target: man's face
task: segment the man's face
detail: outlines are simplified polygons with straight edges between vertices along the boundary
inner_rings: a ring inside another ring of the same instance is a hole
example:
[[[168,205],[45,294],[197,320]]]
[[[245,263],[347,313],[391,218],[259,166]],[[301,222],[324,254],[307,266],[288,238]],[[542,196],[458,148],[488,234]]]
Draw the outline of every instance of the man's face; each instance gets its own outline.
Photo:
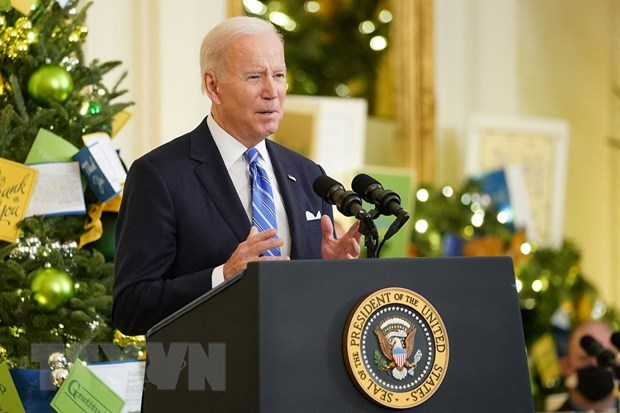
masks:
[[[212,112],[215,119],[227,132],[249,148],[276,132],[283,115],[283,108],[286,92],[286,71],[283,48],[280,40],[274,33],[257,36],[243,36],[233,41],[225,54],[224,69],[218,77],[214,76],[211,85],[215,88],[209,91],[209,76],[206,80],[210,96],[213,103]]]

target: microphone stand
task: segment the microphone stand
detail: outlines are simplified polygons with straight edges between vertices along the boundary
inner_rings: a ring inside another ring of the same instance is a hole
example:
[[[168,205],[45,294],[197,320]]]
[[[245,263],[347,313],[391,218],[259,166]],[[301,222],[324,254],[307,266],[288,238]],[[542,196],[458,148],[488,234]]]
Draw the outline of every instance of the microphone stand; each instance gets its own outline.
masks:
[[[367,252],[366,254],[366,258],[379,258],[380,251],[384,243],[396,233],[407,221],[410,217],[409,213],[403,209],[400,210],[397,217],[387,230],[381,245],[379,245],[379,238],[377,229],[374,220],[378,218],[381,214],[378,210],[374,209],[368,212],[362,210],[355,216],[360,222],[359,232],[365,236],[364,243]]]
[[[378,232],[374,220],[378,215],[375,210],[368,212],[362,210],[355,216],[360,222],[360,226],[358,231],[364,236],[364,244],[366,248],[366,258],[377,258]]]

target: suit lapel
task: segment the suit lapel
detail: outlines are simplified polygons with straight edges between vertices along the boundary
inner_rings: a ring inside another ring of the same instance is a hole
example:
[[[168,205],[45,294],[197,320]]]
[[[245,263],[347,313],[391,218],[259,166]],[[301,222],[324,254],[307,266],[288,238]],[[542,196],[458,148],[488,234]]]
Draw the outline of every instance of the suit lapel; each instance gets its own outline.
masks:
[[[303,226],[305,222],[305,216],[304,212],[306,206],[303,202],[305,195],[300,184],[290,177],[296,178],[298,175],[297,169],[293,163],[270,140],[266,140],[267,149],[268,149],[275,176],[276,177],[286,212],[288,221],[291,239],[291,250],[290,255],[292,259],[300,255],[300,249],[303,244]]]
[[[245,211],[215,143],[206,123],[206,119],[193,131],[191,137],[190,158],[201,162],[194,170],[200,182],[222,216],[240,242],[246,239],[250,228],[250,224]]]

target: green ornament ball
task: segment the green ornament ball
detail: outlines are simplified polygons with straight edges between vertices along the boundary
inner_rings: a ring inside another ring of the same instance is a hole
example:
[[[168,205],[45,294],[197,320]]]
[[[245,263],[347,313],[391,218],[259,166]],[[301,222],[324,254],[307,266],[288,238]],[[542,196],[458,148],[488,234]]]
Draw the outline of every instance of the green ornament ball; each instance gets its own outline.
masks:
[[[33,100],[42,106],[48,106],[52,102],[63,103],[68,99],[72,92],[74,86],[72,76],[63,67],[53,64],[45,64],[36,69],[30,77],[28,81],[28,91]]]
[[[45,268],[37,271],[32,278],[30,289],[32,293],[32,299],[36,302],[39,309],[46,312],[51,312],[56,310],[67,301],[74,296],[74,284],[72,278],[67,272],[54,268]]]

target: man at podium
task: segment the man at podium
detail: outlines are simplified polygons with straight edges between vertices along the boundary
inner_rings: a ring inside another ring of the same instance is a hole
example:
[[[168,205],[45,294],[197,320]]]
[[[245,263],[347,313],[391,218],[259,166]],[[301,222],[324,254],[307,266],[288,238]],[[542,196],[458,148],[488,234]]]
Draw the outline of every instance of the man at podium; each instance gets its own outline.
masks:
[[[271,24],[258,18],[235,17],[218,24],[204,38],[200,53],[202,86],[211,101],[211,113],[192,131],[165,144],[136,160],[128,172],[116,229],[115,273],[112,316],[117,328],[129,335],[143,334],[156,323],[211,289],[244,270],[250,261],[264,260],[356,258],[360,251],[359,223],[354,224],[339,240],[334,237],[332,206],[313,193],[312,184],[325,171],[314,162],[266,138],[276,132],[281,119],[286,90],[286,71],[282,38]]]

